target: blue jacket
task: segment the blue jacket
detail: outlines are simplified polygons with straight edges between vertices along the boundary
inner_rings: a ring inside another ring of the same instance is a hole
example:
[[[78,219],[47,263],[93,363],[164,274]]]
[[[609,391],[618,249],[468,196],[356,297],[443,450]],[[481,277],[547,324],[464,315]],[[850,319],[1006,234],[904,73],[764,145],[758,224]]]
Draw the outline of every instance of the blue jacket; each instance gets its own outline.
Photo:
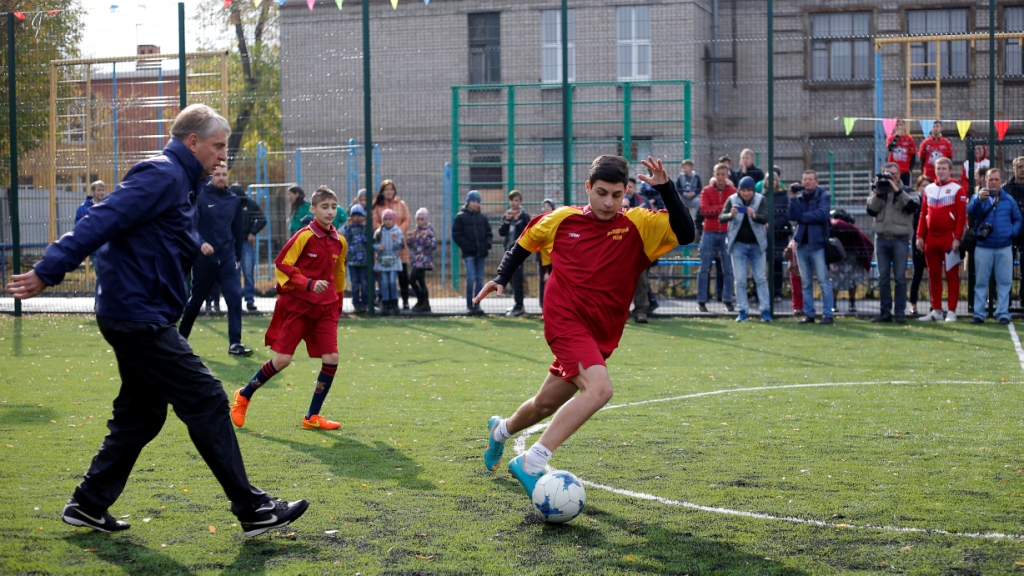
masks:
[[[238,196],[227,187],[220,189],[207,182],[201,189],[198,199],[198,229],[201,242],[209,243],[214,249],[214,253],[209,257],[220,262],[228,261],[241,262],[242,248],[245,239],[242,234],[244,222],[241,202]]]
[[[79,206],[76,212],[74,223],[77,224],[86,214],[89,208],[94,205],[93,196],[87,196],[83,204]]]
[[[788,220],[798,222],[794,235],[797,245],[801,248],[805,247],[813,251],[824,248],[830,233],[830,194],[820,186],[811,192],[802,192],[795,198],[790,199],[788,209]]]
[[[1004,190],[999,190],[999,201],[983,220],[979,220],[991,206],[991,200],[981,201],[976,194],[971,200],[967,208],[968,214],[974,221],[972,227],[976,232],[983,222],[992,223],[993,229],[985,240],[978,239],[977,246],[988,248],[1002,248],[1010,246],[1021,230],[1022,224],[1022,216],[1019,208],[1013,197]]]
[[[139,163],[129,170],[115,192],[105,197],[103,202],[90,208],[87,214],[73,229],[47,248],[43,260],[35,265],[35,272],[48,286],[56,285],[88,255],[102,246],[97,254],[100,287],[97,294],[96,315],[108,318],[148,323],[173,324],[180,318],[186,299],[185,277],[190,271],[201,244],[196,225],[196,194],[204,168],[181,141],[171,140],[162,154]]]

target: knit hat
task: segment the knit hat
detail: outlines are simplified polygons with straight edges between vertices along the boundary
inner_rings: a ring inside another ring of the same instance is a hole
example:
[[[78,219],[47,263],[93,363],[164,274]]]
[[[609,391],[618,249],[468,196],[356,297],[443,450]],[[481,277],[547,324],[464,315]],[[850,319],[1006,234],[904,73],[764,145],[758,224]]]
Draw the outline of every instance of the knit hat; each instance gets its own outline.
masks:
[[[739,180],[738,189],[755,189],[755,182],[750,176],[745,176]]]
[[[550,205],[554,208],[557,207],[554,200],[549,198],[546,198],[542,200],[542,204],[546,203]]]
[[[482,200],[481,194],[476,190],[470,190],[467,194],[466,199],[466,203],[474,201],[481,202]]]
[[[353,204],[350,210],[350,215],[357,215],[364,216],[364,218],[366,214],[365,209],[361,204]]]
[[[390,209],[385,209],[382,214],[381,217],[382,220],[387,218],[396,219],[396,214],[394,210]]]
[[[422,216],[424,220],[429,222],[429,213],[428,208],[422,207],[417,210],[415,214],[415,218],[418,219]]]

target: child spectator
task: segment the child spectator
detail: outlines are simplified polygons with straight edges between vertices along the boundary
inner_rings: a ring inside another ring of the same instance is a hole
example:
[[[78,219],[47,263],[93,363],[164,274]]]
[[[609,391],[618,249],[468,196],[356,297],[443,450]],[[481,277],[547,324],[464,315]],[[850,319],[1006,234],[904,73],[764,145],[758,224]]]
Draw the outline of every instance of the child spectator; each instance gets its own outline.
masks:
[[[382,225],[382,215],[384,210],[391,209],[394,213],[394,222],[400,232],[407,230],[412,226],[409,209],[405,201],[398,197],[396,185],[393,180],[387,179],[382,182],[373,202],[372,215],[374,228],[379,229]],[[409,254],[403,243],[398,254],[401,263],[397,275],[404,310],[409,310],[409,279],[408,274]]]
[[[428,290],[425,281],[426,270],[433,270],[433,252],[436,247],[436,240],[435,233],[429,221],[429,212],[426,207],[422,207],[415,213],[416,227],[409,232],[409,236],[406,242],[410,251],[410,263],[413,269],[410,281],[412,289],[417,299],[417,303],[412,308],[412,312],[427,313],[431,312]]]
[[[309,223],[303,223],[303,218],[310,215],[310,203],[306,201],[304,189],[298,186],[291,186],[286,193],[290,205],[289,234],[292,236]]]
[[[342,232],[348,243],[348,269],[349,277],[352,287],[352,300],[355,313],[362,314],[368,312],[366,256],[365,208],[359,203],[351,205],[349,222],[344,227]]]
[[[794,238],[791,238],[788,243],[783,252],[783,256],[788,263],[791,289],[791,297],[793,313],[795,317],[804,317],[802,283],[797,256],[797,246]]]
[[[400,251],[405,247],[404,233],[395,223],[396,215],[394,210],[387,209],[382,212],[382,226],[377,229],[374,234],[375,249],[377,253],[377,259],[374,264],[374,271],[380,273],[380,287],[382,307],[381,314],[385,316],[399,313],[397,288],[396,284],[398,272],[402,270],[402,263],[399,256]]]
[[[846,253],[845,259],[829,265],[831,274],[833,297],[833,313],[837,312],[838,292],[844,290],[848,291],[849,307],[849,313],[856,314],[856,296],[857,286],[866,280],[867,275],[871,268],[871,262],[874,251],[874,244],[855,225],[855,220],[851,214],[843,209],[831,210],[830,229],[833,237],[837,238],[843,246]]]
[[[689,159],[684,159],[681,164],[681,170],[676,180],[676,187],[677,191],[682,197],[683,203],[691,211],[691,216],[695,216],[699,211],[699,195],[702,189],[702,181],[699,175],[694,170],[695,164],[693,160]]]
[[[339,315],[339,301],[343,298],[346,281],[347,242],[332,225],[337,209],[337,196],[332,190],[320,186],[312,196],[314,222],[302,229],[289,240],[275,260],[278,296],[273,316],[264,341],[277,354],[256,372],[248,384],[235,392],[230,416],[237,428],[244,425],[248,406],[256,390],[290,364],[299,341],[304,339],[310,357],[322,357],[322,365],[311,404],[302,422],[304,428],[331,430],[339,428],[340,424],[322,417],[320,411],[332,384],[338,365],[337,326]]]

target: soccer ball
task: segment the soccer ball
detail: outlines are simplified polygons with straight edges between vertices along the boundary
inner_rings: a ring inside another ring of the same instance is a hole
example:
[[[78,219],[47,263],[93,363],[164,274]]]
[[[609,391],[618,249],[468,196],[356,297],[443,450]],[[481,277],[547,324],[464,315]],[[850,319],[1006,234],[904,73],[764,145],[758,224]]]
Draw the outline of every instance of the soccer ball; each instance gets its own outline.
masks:
[[[532,493],[532,500],[536,510],[543,517],[546,522],[555,523],[562,523],[569,522],[583,511],[585,500],[585,490],[580,480],[570,472],[562,470],[556,470],[542,476],[538,481]]]

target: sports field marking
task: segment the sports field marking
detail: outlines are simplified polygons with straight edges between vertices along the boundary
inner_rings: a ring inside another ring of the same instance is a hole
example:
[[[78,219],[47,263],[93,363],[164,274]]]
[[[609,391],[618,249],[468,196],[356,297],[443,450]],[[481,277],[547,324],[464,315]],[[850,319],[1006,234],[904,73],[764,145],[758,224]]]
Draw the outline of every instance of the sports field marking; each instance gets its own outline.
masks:
[[[835,523],[795,517],[777,516],[769,514],[702,505],[685,501],[675,500],[654,495],[611,487],[580,478],[584,485],[624,496],[707,512],[763,520],[778,521],[829,528],[840,528],[908,533],[936,534],[967,538],[994,539],[1024,539],[1024,535],[1018,534],[990,533],[975,532],[971,533],[954,532],[938,529],[866,525],[859,525],[847,523]],[[943,385],[971,384],[978,385],[978,381],[953,381],[914,382],[910,381],[814,383],[725,389],[702,392],[667,398],[662,398],[605,406],[602,410],[606,410],[731,393],[821,387],[934,384]],[[551,421],[547,421],[528,428],[516,437],[513,446],[517,455],[525,453],[527,438],[546,429]],[[1010,329],[1024,369],[1024,354],[1011,323]],[[1000,385],[1020,385],[1024,382],[1000,382],[991,384]],[[548,465],[548,471],[555,469]]]
[[[1022,348],[1020,341],[1017,334],[1014,325],[1011,321],[1008,325],[1009,332],[1016,352],[1018,356],[1023,372],[1024,370],[1024,348]]]

